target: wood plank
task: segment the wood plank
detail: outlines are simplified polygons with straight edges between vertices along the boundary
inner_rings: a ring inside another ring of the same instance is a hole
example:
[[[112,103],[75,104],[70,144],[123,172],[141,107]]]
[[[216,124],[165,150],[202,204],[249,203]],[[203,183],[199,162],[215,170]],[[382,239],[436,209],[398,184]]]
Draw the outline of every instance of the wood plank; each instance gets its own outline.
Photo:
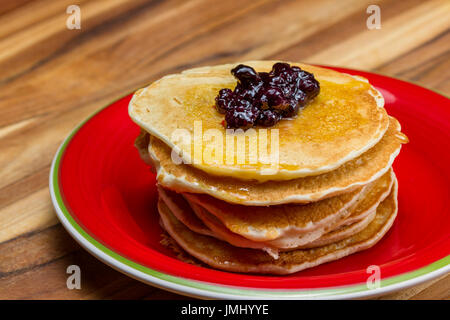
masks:
[[[422,43],[444,32],[450,28],[450,21],[448,18],[450,14],[450,2],[439,0],[434,1],[426,1],[421,4],[406,11],[391,19],[384,22],[380,30],[366,30],[358,35],[347,40],[336,44],[324,51],[307,58],[307,61],[314,63],[324,64],[332,59],[333,63],[359,69],[364,68],[372,69],[416,47],[418,43]],[[411,34],[414,34],[414,41],[411,41]],[[406,25],[405,21],[409,21]]]
[[[450,49],[448,44],[450,43],[450,31],[448,30],[432,38],[425,43],[399,57],[392,60],[387,63],[376,68],[375,71],[385,74],[389,74],[400,77],[404,79],[424,84],[428,87],[448,95],[450,92],[450,80],[447,72],[442,72],[442,70],[447,70],[450,66]]]
[[[49,193],[47,188],[43,188],[36,192],[0,210],[0,242],[9,240],[23,234],[48,227],[58,223],[56,216],[53,211],[53,207],[49,198]]]

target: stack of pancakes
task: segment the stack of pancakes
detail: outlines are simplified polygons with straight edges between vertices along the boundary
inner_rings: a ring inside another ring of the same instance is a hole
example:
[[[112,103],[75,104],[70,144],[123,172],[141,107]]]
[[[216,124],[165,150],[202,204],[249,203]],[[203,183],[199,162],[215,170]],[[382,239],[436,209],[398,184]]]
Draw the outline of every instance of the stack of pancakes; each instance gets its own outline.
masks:
[[[237,272],[288,274],[325,263],[371,247],[383,237],[392,225],[397,213],[397,181],[391,166],[403,143],[407,142],[406,136],[400,132],[400,123],[385,112],[383,96],[365,79],[309,65],[290,63],[314,74],[321,86],[320,94],[292,119],[283,120],[266,131],[278,130],[278,155],[277,170],[267,170],[268,162],[258,158],[256,162],[219,161],[225,153],[216,151],[215,161],[198,161],[206,151],[208,144],[195,142],[183,143],[173,137],[176,130],[182,129],[193,136],[197,135],[194,121],[201,121],[203,134],[210,129],[226,133],[223,123],[223,115],[214,110],[214,99],[221,88],[233,88],[237,83],[230,73],[235,64],[198,68],[167,76],[136,92],[130,103],[129,115],[143,130],[135,142],[142,158],[156,169],[159,195],[158,209],[163,227],[174,241],[186,252],[211,267]],[[259,72],[268,72],[276,61],[251,61],[242,63],[249,65]],[[247,132],[234,132],[234,136]],[[179,158],[174,157],[174,149]]]

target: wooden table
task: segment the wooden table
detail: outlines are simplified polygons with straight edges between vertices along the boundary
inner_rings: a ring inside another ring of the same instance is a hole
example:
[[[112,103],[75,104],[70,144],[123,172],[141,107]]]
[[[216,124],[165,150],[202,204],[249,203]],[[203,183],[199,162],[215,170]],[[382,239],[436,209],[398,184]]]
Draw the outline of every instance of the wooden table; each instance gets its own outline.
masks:
[[[450,95],[450,1],[396,0],[371,1],[354,0],[274,1],[260,0],[238,1],[211,1],[205,0],[183,1],[70,0],[10,1],[0,1],[0,299],[70,299],[115,298],[176,299],[183,297],[143,284],[117,272],[97,260],[75,243],[58,222],[49,197],[48,180],[50,164],[57,147],[74,126],[103,105],[166,74],[191,67],[251,59],[276,59],[335,65],[369,70],[413,81]],[[439,279],[383,297],[393,299],[450,299],[450,274]],[[66,267],[72,264],[80,265],[82,272],[82,290],[68,290],[66,286]],[[81,7],[81,29],[66,29],[66,8],[75,2]],[[381,7],[381,29],[368,30],[366,9],[372,3]]]

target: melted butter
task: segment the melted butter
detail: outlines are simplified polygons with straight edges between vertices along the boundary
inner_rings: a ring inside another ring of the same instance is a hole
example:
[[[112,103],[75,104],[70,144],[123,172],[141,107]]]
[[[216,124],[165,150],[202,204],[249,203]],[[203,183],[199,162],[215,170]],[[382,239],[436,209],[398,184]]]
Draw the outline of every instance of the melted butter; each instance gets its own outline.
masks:
[[[320,93],[315,99],[300,110],[298,116],[293,119],[283,119],[274,126],[268,129],[268,143],[267,152],[270,152],[270,129],[279,129],[279,144],[281,148],[303,143],[321,143],[333,140],[344,135],[350,131],[356,130],[373,119],[374,115],[364,113],[366,109],[358,107],[362,104],[372,103],[367,100],[375,100],[369,93],[372,88],[369,83],[356,80],[351,80],[344,83],[338,83],[321,79],[320,84],[321,88]],[[235,89],[235,82],[227,82],[223,84],[204,85],[188,88],[179,100],[184,106],[186,113],[187,129],[193,133],[194,121],[202,120],[202,131],[209,129],[217,129],[224,133],[224,140],[223,161],[219,163],[214,163],[207,166],[221,167],[226,163],[225,158],[226,154],[225,147],[225,129],[223,125],[224,115],[216,111],[215,104],[215,99],[220,89],[225,88]],[[261,162],[249,163],[249,146],[246,142],[245,153],[245,164],[238,164],[237,155],[234,156],[234,167],[244,169],[252,169],[261,170],[270,166]],[[294,170],[299,169],[297,165],[279,163],[279,168],[287,170]],[[193,155],[194,142],[192,142],[191,150]],[[205,148],[204,142],[201,148]]]
[[[212,129],[216,129],[225,130],[221,122],[224,120],[224,115],[218,112],[215,107],[215,99],[220,89],[225,88],[234,89],[235,83],[229,84],[217,85],[203,85],[189,88],[185,93],[181,101],[185,107],[187,119],[192,122],[192,129],[193,127],[193,122],[198,120],[202,121],[203,130]]]
[[[406,144],[409,143],[409,139],[405,134],[401,132],[397,132],[396,135],[396,136],[400,141],[402,144]]]
[[[280,130],[280,144],[288,145],[293,142],[298,141],[313,143],[319,143],[333,140],[337,137],[345,135],[348,131],[355,130],[369,121],[369,115],[363,114],[358,107],[362,99],[368,95],[368,90],[371,88],[369,84],[359,81],[350,81],[344,84],[338,84],[324,80],[321,80],[321,92],[313,101],[308,104],[301,110],[296,118],[292,120],[282,120],[276,125]]]

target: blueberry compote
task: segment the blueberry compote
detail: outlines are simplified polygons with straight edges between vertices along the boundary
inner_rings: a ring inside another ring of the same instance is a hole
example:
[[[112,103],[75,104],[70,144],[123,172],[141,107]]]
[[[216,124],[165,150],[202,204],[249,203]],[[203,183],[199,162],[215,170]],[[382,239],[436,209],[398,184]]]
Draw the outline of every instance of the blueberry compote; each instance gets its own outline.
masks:
[[[216,107],[219,112],[225,114],[225,122],[227,128],[238,128],[247,129],[257,125],[269,127],[274,125],[283,118],[292,118],[296,116],[300,108],[303,108],[307,102],[317,96],[320,90],[319,82],[314,77],[314,75],[295,66],[291,66],[286,63],[275,63],[270,72],[256,72],[252,67],[241,64],[231,70],[232,75],[237,78],[238,82],[234,90],[228,89],[221,89],[216,99]]]

